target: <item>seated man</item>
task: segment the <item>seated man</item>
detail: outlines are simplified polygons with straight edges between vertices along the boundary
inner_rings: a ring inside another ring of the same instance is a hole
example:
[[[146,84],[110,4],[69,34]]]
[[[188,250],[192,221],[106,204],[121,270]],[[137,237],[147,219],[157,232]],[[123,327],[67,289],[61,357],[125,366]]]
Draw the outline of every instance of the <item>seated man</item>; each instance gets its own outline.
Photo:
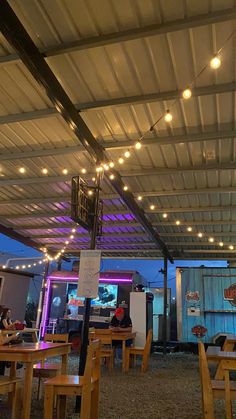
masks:
[[[132,323],[131,318],[127,315],[125,313],[124,309],[120,307],[116,309],[115,314],[112,319],[110,325],[110,329],[111,329],[116,332],[131,332],[132,330]]]

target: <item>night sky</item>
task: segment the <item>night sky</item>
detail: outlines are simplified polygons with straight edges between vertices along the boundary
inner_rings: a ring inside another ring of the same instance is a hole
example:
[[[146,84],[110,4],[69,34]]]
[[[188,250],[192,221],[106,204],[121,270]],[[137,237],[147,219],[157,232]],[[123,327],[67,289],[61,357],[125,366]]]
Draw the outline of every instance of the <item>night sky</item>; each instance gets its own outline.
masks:
[[[137,270],[143,277],[145,284],[151,287],[163,287],[163,275],[159,271],[163,266],[163,261],[159,260],[123,259],[102,259],[101,271],[108,270]],[[3,259],[4,253],[10,253],[22,258],[33,257],[38,257],[42,254],[35,250],[5,236],[0,233],[0,252]],[[201,266],[201,265],[218,267],[216,266],[227,267],[227,261],[195,261],[185,260],[187,261],[178,260],[173,264],[168,263],[168,285],[172,291],[172,297],[175,296],[175,269],[179,266]],[[64,263],[62,268],[69,270],[70,268],[70,264]]]

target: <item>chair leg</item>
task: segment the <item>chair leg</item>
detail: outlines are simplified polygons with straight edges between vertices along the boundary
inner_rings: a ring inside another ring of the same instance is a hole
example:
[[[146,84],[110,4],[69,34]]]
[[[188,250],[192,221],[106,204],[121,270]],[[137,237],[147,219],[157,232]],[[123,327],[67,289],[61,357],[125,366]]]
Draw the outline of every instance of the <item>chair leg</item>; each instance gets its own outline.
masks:
[[[60,395],[58,396],[57,397],[57,419],[65,419],[66,417],[66,401],[67,403],[66,396],[64,395]]]
[[[94,388],[91,395],[91,406],[90,419],[98,419],[99,417],[99,384],[100,386],[99,380],[94,384]]]
[[[53,417],[53,413],[54,395],[54,387],[49,385],[47,385],[45,386],[44,399],[44,419],[52,419]]]
[[[142,372],[146,372],[148,368],[148,358],[150,358],[146,355],[143,355],[141,370]]]
[[[232,413],[232,409],[230,389],[230,383],[229,374],[229,370],[225,370],[224,372],[225,384],[225,397],[226,415],[226,419],[232,419],[233,417]]]
[[[41,383],[41,379],[39,376],[38,380],[37,393],[37,400],[41,399],[40,398],[40,391]]]
[[[17,419],[20,418],[22,410],[21,407],[22,398],[21,385],[20,383],[15,383],[14,386],[13,396],[12,409],[12,414],[11,418],[13,419]]]
[[[91,387],[90,383],[89,385],[85,384],[82,389],[81,405],[80,418],[81,419],[91,419],[92,411],[93,410],[91,407],[91,402],[92,396]]]
[[[130,352],[128,348],[126,349],[126,353],[125,368],[125,372],[128,372],[129,371],[130,363],[130,355],[131,357]]]

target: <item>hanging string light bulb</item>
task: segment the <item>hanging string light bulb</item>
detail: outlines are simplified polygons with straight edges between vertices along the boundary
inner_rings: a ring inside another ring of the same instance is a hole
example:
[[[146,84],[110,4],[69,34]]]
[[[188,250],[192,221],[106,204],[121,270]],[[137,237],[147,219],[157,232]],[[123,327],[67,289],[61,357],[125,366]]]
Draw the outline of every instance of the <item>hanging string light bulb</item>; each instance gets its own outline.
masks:
[[[173,117],[169,110],[167,110],[165,116],[164,117],[165,121],[169,123],[170,122],[172,121]]]
[[[188,88],[186,89],[182,92],[182,95],[184,99],[188,99],[191,98],[192,94],[192,91]]]
[[[214,69],[218,69],[221,65],[221,61],[219,57],[219,56],[216,55],[216,56],[211,59],[210,64],[211,68]]]
[[[138,150],[140,150],[142,146],[142,145],[140,140],[135,143],[135,148]]]
[[[124,154],[125,158],[129,158],[130,156],[130,152],[128,149]]]
[[[121,156],[118,160],[119,164],[123,164],[124,162],[124,160]]]

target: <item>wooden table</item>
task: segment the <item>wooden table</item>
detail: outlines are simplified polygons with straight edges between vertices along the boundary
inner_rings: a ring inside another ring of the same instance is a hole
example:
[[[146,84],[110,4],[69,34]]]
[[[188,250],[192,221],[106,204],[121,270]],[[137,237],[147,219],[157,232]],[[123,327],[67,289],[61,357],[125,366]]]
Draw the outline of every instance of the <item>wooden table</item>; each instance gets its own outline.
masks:
[[[222,368],[225,362],[227,363],[227,367],[230,369],[231,368],[235,369],[236,367],[236,352],[234,352],[215,350],[216,351],[207,352],[207,359],[218,363],[217,371],[215,377],[216,380],[222,380],[224,377],[223,368]]]
[[[122,371],[125,372],[126,347],[126,342],[127,340],[131,340],[134,341],[136,336],[136,332],[112,332],[112,340],[115,341],[122,341]]]
[[[33,328],[26,328],[22,330],[10,330],[4,329],[0,331],[3,335],[11,335],[18,332],[22,334],[31,334],[32,338],[32,340],[34,343],[38,342],[38,333],[39,329]]]
[[[49,343],[41,342],[39,343],[25,343],[13,345],[4,345],[0,346],[0,361],[8,361],[12,362],[11,373],[11,377],[14,377],[16,373],[16,361],[21,362],[26,364],[24,380],[23,406],[22,413],[22,419],[30,419],[32,391],[33,369],[33,365],[38,362],[41,362],[47,358],[58,356],[62,356],[62,374],[67,374],[67,369],[68,355],[71,350],[71,344],[67,343]]]
[[[232,352],[234,351],[234,347],[236,343],[236,335],[230,334],[229,336],[228,334],[224,343],[223,349],[228,352]]]

